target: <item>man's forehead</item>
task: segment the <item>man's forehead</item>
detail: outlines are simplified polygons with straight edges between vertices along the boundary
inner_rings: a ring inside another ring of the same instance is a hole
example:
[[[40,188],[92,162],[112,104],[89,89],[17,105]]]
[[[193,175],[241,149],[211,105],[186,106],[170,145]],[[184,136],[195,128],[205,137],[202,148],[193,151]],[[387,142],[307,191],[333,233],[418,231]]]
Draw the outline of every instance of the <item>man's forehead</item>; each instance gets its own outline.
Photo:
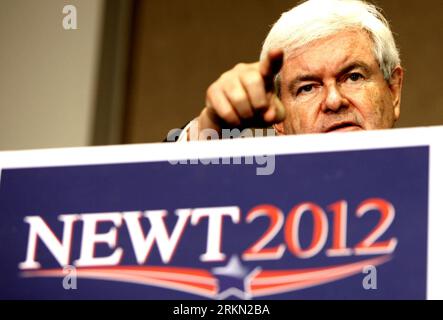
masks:
[[[341,69],[345,66],[353,63],[360,62],[369,65],[376,61],[373,51],[373,42],[368,33],[363,30],[356,29],[344,30],[329,36],[311,42],[290,52],[286,56],[282,71],[283,74],[288,74],[291,78],[299,74],[304,74],[319,73]]]

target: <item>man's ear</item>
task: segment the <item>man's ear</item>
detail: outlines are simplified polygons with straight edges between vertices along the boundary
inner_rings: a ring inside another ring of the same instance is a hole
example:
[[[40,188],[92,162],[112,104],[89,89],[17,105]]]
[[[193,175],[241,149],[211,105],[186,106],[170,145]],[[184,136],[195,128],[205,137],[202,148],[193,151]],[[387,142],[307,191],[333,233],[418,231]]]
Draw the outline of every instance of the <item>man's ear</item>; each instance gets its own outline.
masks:
[[[391,79],[389,81],[389,87],[391,94],[394,110],[394,114],[396,122],[398,120],[400,116],[400,112],[401,96],[404,73],[403,67],[397,66],[393,71],[391,75]]]

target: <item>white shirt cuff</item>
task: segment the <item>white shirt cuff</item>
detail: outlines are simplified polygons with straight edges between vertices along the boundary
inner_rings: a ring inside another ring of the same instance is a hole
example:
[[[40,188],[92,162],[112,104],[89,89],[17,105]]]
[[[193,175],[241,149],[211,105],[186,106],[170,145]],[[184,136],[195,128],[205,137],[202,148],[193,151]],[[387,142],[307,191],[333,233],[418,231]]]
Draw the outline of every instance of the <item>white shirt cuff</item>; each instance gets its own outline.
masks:
[[[198,140],[198,118],[195,118],[187,124],[180,134],[177,140],[177,142],[182,142],[193,141]]]

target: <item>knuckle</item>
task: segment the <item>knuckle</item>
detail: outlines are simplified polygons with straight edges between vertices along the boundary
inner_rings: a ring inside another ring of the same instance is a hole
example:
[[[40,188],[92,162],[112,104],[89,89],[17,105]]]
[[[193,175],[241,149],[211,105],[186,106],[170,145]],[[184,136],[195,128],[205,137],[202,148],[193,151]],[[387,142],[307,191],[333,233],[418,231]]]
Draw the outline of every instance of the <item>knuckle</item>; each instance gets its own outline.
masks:
[[[216,94],[216,92],[220,90],[219,86],[216,82],[212,84],[207,88],[206,95],[207,97],[211,97]]]
[[[234,71],[231,70],[227,71],[221,74],[218,80],[216,81],[218,82],[222,82],[227,81],[232,78],[232,74],[233,72]]]
[[[239,78],[238,73],[231,71],[225,72],[227,73],[222,74],[218,81],[216,83],[222,87],[223,89],[230,90],[234,89]]]
[[[252,86],[254,87],[259,86],[262,84],[262,80],[260,75],[256,72],[253,72],[251,71],[247,73],[246,72],[243,76],[242,74],[242,82],[247,86]]]
[[[238,89],[238,85],[237,81],[233,80],[229,80],[231,81],[224,81],[222,85],[225,92],[229,94],[230,93],[234,93],[238,94],[235,92],[239,91]]]
[[[247,64],[245,63],[239,63],[235,65],[233,69],[236,70],[243,70],[247,68]]]
[[[229,98],[233,104],[237,105],[245,102],[247,98],[244,93],[239,90],[231,90],[229,94]]]

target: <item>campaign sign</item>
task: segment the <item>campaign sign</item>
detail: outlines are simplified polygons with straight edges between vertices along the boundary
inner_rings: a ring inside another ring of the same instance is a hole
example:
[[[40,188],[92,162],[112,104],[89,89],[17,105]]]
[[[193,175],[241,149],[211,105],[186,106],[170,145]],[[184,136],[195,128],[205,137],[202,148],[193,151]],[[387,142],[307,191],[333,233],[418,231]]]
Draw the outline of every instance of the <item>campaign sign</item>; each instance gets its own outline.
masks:
[[[426,299],[429,146],[403,147],[275,155],[272,174],[257,175],[257,167],[247,163],[235,164],[210,163],[202,161],[179,163],[166,160],[124,163],[46,166],[2,169],[0,184],[0,298],[5,299]]]

